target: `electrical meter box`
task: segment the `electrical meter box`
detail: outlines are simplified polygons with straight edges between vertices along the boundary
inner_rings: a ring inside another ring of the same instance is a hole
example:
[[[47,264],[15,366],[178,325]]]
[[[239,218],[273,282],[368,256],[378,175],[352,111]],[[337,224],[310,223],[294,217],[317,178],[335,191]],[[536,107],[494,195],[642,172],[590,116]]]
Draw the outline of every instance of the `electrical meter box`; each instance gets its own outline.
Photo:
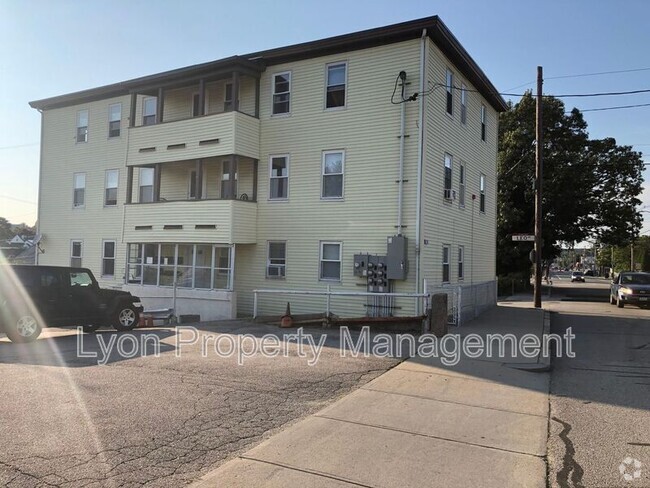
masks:
[[[354,276],[364,277],[367,276],[367,267],[369,260],[369,254],[355,254],[354,257],[354,271],[353,269]]]
[[[389,236],[387,239],[387,263],[387,278],[393,280],[404,280],[407,278],[408,270],[408,261],[407,257],[408,243],[408,239],[403,236],[400,235],[396,236]]]
[[[370,292],[375,292],[380,293],[387,292],[389,288],[387,273],[386,256],[368,255],[366,275],[367,279],[367,290]]]

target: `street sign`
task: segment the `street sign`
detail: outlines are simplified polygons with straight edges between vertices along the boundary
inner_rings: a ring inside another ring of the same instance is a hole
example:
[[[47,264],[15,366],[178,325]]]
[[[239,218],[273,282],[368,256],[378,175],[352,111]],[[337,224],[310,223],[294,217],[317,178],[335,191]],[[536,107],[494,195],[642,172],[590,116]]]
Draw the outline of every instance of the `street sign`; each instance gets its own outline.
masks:
[[[513,234],[512,237],[512,241],[521,241],[532,242],[535,240],[535,236],[532,234]]]

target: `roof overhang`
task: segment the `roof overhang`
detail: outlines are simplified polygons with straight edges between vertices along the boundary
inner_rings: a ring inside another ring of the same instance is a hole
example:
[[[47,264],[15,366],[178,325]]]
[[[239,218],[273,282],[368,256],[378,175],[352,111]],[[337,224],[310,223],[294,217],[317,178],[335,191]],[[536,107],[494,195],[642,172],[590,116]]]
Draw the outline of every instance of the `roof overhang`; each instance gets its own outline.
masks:
[[[223,73],[236,70],[243,74],[259,77],[261,72],[268,66],[315,57],[362,49],[420,38],[425,28],[427,35],[484,97],[498,113],[507,110],[506,103],[484,73],[438,16],[425,18],[309,42],[236,56],[202,64],[191,66],[101,87],[46,99],[30,102],[31,107],[41,110],[62,107],[67,105],[83,103],[138,92],[150,91],[157,87],[172,87],[203,78],[219,76]]]

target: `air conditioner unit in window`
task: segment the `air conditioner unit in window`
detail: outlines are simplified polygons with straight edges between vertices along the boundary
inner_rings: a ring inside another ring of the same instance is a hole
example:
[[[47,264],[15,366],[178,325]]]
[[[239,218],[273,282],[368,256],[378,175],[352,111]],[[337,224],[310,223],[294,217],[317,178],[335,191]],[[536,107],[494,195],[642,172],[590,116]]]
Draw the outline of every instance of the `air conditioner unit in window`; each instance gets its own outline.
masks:
[[[444,192],[444,199],[450,201],[456,200],[457,196],[456,190],[449,189],[445,189]]]

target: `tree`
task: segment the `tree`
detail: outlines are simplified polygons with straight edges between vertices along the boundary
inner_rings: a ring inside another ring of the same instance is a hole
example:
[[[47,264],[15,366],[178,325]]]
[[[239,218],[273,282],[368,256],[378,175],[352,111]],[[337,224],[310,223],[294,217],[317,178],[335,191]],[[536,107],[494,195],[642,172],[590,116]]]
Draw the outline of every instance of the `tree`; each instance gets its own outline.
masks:
[[[560,254],[562,243],[572,245],[592,237],[604,244],[620,245],[632,240],[640,230],[641,217],[636,208],[641,202],[637,198],[641,191],[643,165],[640,153],[635,152],[628,146],[617,146],[615,139],[589,140],[586,123],[578,108],[567,112],[562,101],[553,97],[543,97],[543,149],[544,175],[542,207],[543,211],[542,235],[544,242],[542,259],[548,264]],[[533,246],[512,242],[511,235],[515,233],[534,233],[535,134],[536,101],[528,91],[517,104],[509,104],[509,110],[501,114],[498,154],[497,269],[499,275],[517,272],[530,273],[529,252]]]
[[[6,218],[0,217],[0,241],[3,241],[9,239],[13,237],[12,227],[10,223]]]
[[[594,185],[594,172],[584,161],[588,140],[586,125],[581,114],[576,110],[566,115],[564,105],[560,100],[549,97],[544,99],[543,122],[544,152],[543,222],[542,229],[544,242],[543,259],[547,262],[561,253],[560,242],[583,241],[587,236],[590,223],[590,191]],[[497,267],[499,274],[528,271],[530,266],[528,253],[533,246],[511,242],[512,233],[534,233],[535,133],[535,100],[528,92],[519,102],[501,115],[498,160],[498,258]]]

